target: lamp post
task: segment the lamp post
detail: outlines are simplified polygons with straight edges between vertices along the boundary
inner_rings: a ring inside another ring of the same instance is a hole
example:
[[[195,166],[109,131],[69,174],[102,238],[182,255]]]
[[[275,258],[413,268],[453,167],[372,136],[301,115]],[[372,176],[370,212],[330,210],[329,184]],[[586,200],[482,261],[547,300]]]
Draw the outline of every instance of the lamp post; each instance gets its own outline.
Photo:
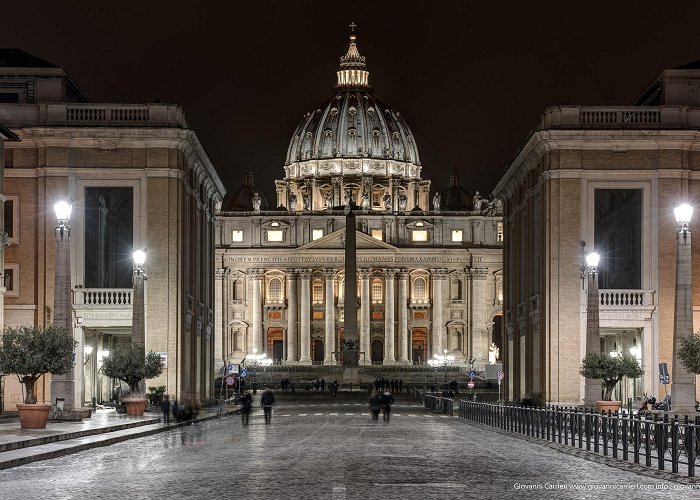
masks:
[[[139,249],[133,252],[134,267],[133,276],[133,303],[132,326],[132,343],[142,344],[145,348],[145,282],[147,278],[144,267],[146,258],[146,253]],[[144,379],[139,382],[139,395],[145,395],[146,391],[146,383]]]
[[[70,227],[69,223],[72,207],[71,203],[62,200],[55,203],[54,208],[57,221],[55,228],[56,244],[54,294],[54,325],[68,331],[72,331],[71,312],[72,312],[70,262]],[[69,370],[65,375],[52,375],[51,392],[55,405],[62,397],[64,410],[73,410],[75,406],[75,379],[73,370]]]
[[[438,367],[442,366],[444,370],[444,384],[447,385],[447,368],[455,359],[454,355],[449,355],[447,349],[443,350],[444,355],[434,354],[434,358],[428,361],[428,364],[432,366],[437,369]]]
[[[687,204],[676,206],[674,211],[677,224],[677,248],[676,277],[673,348],[672,383],[672,410],[677,413],[691,415],[695,414],[696,391],[695,386],[696,375],[688,371],[680,362],[678,355],[682,339],[692,335],[693,323],[692,279],[691,250],[691,233],[689,225],[694,207]]]
[[[271,358],[267,358],[267,354],[265,353],[257,354],[257,348],[253,348],[253,354],[248,356],[253,369],[253,393],[255,394],[257,391],[257,376],[258,366],[263,366],[263,368],[271,365],[273,361]]]
[[[600,352],[599,306],[598,267],[600,259],[600,255],[594,252],[590,252],[586,257],[588,276],[587,307],[586,338],[586,354],[595,353]],[[587,406],[595,406],[601,397],[601,384],[599,380],[590,378],[585,380],[585,402]]]

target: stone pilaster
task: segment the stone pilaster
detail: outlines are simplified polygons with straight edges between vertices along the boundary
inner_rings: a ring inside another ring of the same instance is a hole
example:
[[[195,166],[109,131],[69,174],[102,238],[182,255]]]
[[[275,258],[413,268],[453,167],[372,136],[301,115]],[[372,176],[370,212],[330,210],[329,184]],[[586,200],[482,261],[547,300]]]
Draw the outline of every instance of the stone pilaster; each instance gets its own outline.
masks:
[[[472,267],[465,270],[466,277],[471,281],[471,326],[472,355],[480,361],[485,361],[488,359],[489,336],[487,329],[487,320],[484,316],[484,289],[488,275],[488,268],[476,268]],[[490,325],[490,317],[488,323]]]
[[[325,283],[325,343],[324,364],[328,365],[335,364],[333,358],[333,354],[335,343],[335,307],[334,284],[335,270],[331,268],[324,269]]]
[[[360,300],[361,304],[360,321],[360,351],[365,353],[365,360],[370,359],[370,301],[370,280],[371,270],[367,268],[362,268],[358,270],[361,282],[361,293]]]
[[[228,278],[230,271],[228,268],[215,268],[215,304],[219,305],[215,309],[214,334],[214,368],[220,367],[228,353],[228,347],[225,342],[226,336],[226,324],[224,320],[226,313],[224,309],[228,309]]]
[[[446,269],[441,268],[437,269],[431,269],[432,289],[432,354],[442,354],[443,350],[445,333],[445,326],[443,318],[443,287],[446,276]]]
[[[301,329],[300,336],[300,364],[311,364],[310,350],[311,336],[311,313],[310,290],[310,283],[311,269],[299,269],[298,272],[301,279],[301,296],[300,319],[300,325]]]
[[[394,345],[395,335],[395,281],[396,269],[384,269],[385,283],[385,335],[384,358],[384,364],[395,364],[395,349]]]
[[[247,277],[251,280],[252,290],[252,295],[250,304],[252,316],[251,320],[252,324],[252,348],[254,352],[262,353],[263,344],[262,331],[262,307],[261,286],[262,270],[258,269],[249,269],[247,272]]]
[[[409,271],[405,269],[401,269],[399,272],[399,288],[398,311],[399,314],[398,329],[399,349],[398,358],[399,363],[404,364],[408,364],[409,360],[408,345],[408,283]]]
[[[287,294],[288,301],[287,306],[287,317],[288,321],[287,336],[287,345],[286,362],[294,362],[298,361],[297,344],[298,327],[297,329],[298,313],[297,286],[296,279],[296,270],[287,270],[287,283],[288,287]]]

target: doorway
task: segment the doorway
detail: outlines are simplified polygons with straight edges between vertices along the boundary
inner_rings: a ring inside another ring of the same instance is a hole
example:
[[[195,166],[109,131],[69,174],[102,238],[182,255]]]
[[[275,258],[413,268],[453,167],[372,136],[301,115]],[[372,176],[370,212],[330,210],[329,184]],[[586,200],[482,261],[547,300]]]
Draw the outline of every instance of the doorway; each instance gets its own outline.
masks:
[[[384,356],[383,342],[379,339],[372,341],[371,348],[371,360],[372,364],[382,365]]]
[[[284,340],[283,342],[284,334],[283,329],[279,328],[269,328],[267,334],[267,352],[271,355],[273,362],[278,363],[282,361],[284,354]]]
[[[312,344],[312,353],[313,357],[312,360],[314,364],[323,364],[324,358],[324,340],[314,340]]]
[[[428,353],[427,352],[427,330],[424,328],[413,328],[411,335],[411,347],[413,364],[425,364]]]

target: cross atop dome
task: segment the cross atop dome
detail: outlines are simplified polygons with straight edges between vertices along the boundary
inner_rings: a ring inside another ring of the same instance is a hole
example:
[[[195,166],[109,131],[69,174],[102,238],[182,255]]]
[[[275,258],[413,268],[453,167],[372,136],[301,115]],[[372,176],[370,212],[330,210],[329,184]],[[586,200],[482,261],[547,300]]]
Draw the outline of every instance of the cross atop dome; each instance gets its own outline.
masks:
[[[356,43],[357,36],[354,31],[357,26],[354,22],[350,23],[351,33],[349,37],[350,41],[349,47],[346,55],[340,58],[340,69],[337,73],[338,78],[337,83],[337,87],[369,87],[368,78],[370,73],[366,70],[365,57],[360,55]]]

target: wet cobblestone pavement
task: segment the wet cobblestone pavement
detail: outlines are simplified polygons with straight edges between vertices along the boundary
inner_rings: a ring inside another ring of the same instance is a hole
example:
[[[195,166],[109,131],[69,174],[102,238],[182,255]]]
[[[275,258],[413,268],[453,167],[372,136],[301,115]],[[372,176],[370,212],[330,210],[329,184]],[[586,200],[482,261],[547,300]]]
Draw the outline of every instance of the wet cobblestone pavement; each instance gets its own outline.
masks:
[[[700,498],[700,490],[690,490],[690,485],[662,480],[577,457],[447,416],[429,413],[408,399],[398,401],[389,424],[371,421],[364,395],[345,394],[336,404],[329,398],[313,395],[292,399],[289,394],[278,398],[271,425],[265,426],[261,410],[255,409],[249,426],[243,427],[239,416],[231,416],[72,455],[0,471],[0,498],[8,500],[32,498],[75,499],[149,498],[184,499],[244,498],[267,499],[341,499],[550,498]]]

